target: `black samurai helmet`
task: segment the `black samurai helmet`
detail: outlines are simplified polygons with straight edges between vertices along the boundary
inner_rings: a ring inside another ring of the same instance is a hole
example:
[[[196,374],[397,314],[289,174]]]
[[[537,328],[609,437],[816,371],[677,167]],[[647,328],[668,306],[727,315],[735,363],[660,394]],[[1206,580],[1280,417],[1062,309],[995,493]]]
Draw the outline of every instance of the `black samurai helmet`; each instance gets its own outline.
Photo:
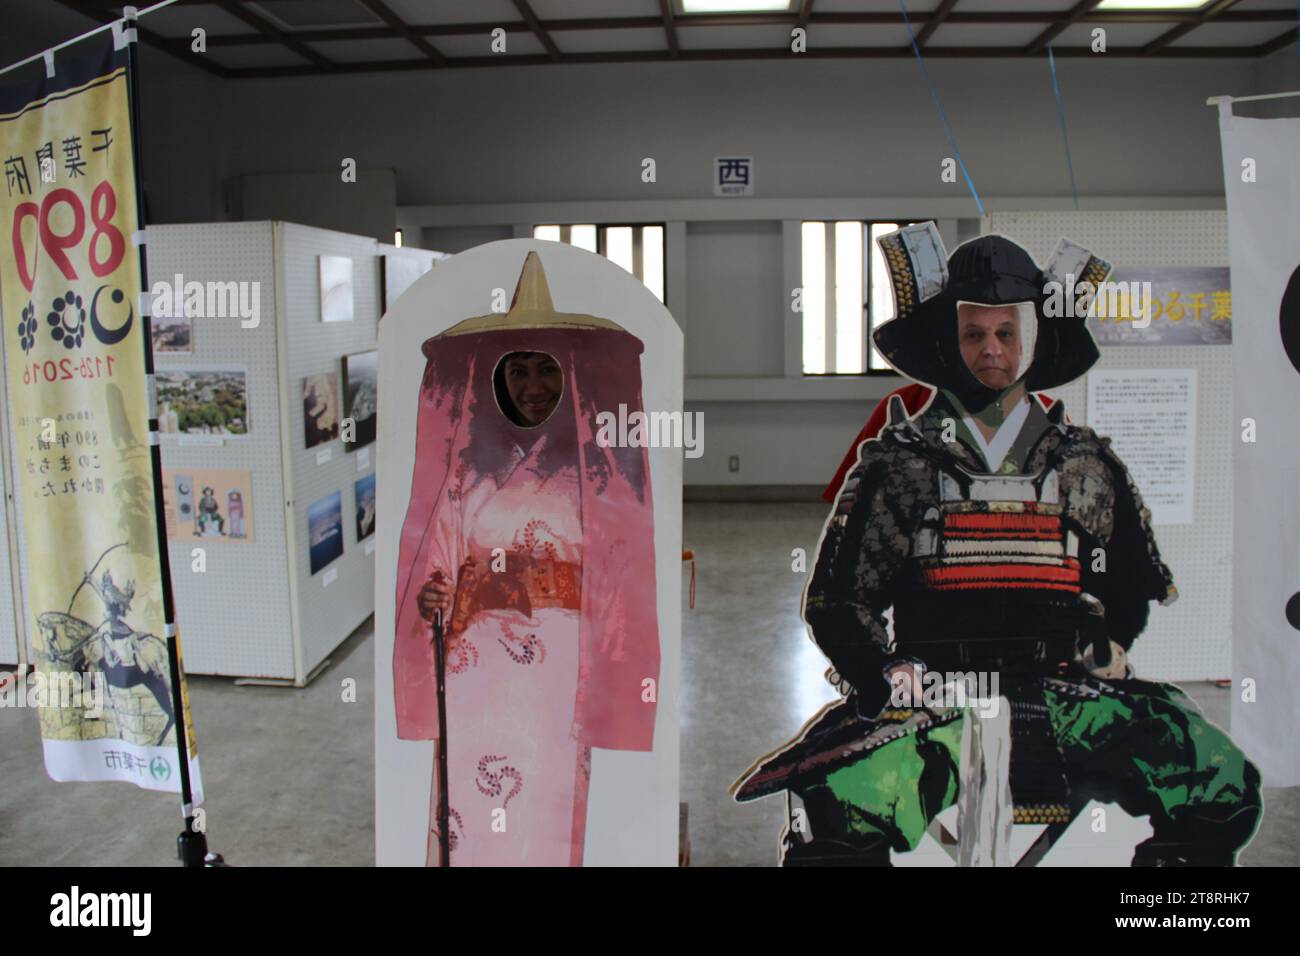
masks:
[[[934,221],[906,227],[878,239],[891,278],[897,316],[877,329],[873,338],[878,349],[895,368],[913,379],[952,391],[969,408],[980,409],[998,398],[1002,391],[982,384],[968,368],[959,350],[957,306],[960,301],[988,305],[1021,305],[1027,322],[1020,338],[1027,348],[1018,377],[1030,392],[1056,387],[1078,378],[1094,364],[1100,353],[1084,321],[1096,288],[1109,274],[1112,266],[1076,244],[1062,238],[1048,265],[1041,270],[1026,250],[1005,236],[987,235],[963,243],[947,258]],[[1062,308],[1047,308],[1049,301]]]

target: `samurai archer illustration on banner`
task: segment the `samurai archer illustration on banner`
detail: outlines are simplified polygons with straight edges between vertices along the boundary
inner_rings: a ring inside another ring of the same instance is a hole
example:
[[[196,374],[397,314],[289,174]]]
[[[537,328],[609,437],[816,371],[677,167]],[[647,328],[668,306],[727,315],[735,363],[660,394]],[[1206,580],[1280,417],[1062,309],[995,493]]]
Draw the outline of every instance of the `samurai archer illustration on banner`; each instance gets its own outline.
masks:
[[[118,586],[107,569],[98,580],[94,574],[107,555],[125,544],[116,544],[105,550],[73,593],[67,612],[47,611],[37,617],[47,663],[81,673],[101,672],[108,686],[128,690],[138,687],[147,688],[156,703],[156,708],[144,707],[138,716],[116,713],[122,739],[139,744],[163,745],[176,722],[171,697],[167,648],[165,642],[156,636],[137,632],[127,620],[134,595],[134,581]],[[99,598],[107,615],[97,627],[71,613],[77,597],[87,584]],[[158,723],[158,717],[165,718],[161,731],[155,734],[150,728]]]

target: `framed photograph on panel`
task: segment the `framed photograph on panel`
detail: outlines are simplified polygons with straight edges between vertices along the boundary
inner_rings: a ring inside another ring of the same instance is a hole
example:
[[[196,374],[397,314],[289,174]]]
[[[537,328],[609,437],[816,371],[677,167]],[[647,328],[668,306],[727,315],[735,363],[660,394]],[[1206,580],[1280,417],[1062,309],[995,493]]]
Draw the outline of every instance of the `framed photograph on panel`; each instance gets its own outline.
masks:
[[[355,481],[354,485],[356,532],[357,541],[361,541],[373,534],[375,529],[376,481],[375,476],[373,472]]]
[[[383,255],[381,274],[383,293],[383,312],[387,312],[391,306],[411,284],[432,267],[409,255],[398,254]]]
[[[179,316],[156,315],[151,317],[151,329],[152,347],[155,355],[164,353],[179,354],[193,354],[193,340],[192,319],[183,314]]]
[[[302,382],[303,418],[306,449],[339,438],[339,392],[337,371],[305,377]]]
[[[155,388],[160,433],[166,436],[187,435],[215,435],[234,437],[246,435],[251,427],[248,407],[246,370],[241,368],[186,368],[182,369],[158,369],[155,374]]]
[[[350,441],[345,430],[344,434],[346,451],[353,451],[374,442],[377,434],[377,378],[378,354],[375,350],[343,356],[344,418],[353,420],[354,430]]]
[[[330,256],[321,255],[319,259],[321,318],[323,322],[339,322],[352,321],[354,317],[353,278],[353,261],[350,257]]]
[[[163,469],[164,512],[168,539],[176,541],[216,537],[251,543],[254,539],[254,530],[251,489],[251,473],[246,470],[182,469]]]
[[[344,550],[341,504],[341,492],[337,491],[312,503],[308,510],[310,573],[314,575],[341,556]]]

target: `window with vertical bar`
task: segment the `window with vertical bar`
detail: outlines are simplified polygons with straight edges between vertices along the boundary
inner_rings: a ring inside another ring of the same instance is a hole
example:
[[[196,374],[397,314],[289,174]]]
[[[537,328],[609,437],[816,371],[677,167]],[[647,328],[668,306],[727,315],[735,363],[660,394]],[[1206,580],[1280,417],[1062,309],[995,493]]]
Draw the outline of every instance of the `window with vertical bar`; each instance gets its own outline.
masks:
[[[894,303],[888,273],[876,239],[912,222],[908,220],[884,221],[841,220],[835,221],[803,221],[801,227],[802,372],[806,375],[838,375],[893,374],[893,370],[875,348],[870,337],[876,328],[894,316]]]
[[[534,226],[534,238],[568,243],[605,256],[641,280],[661,302],[665,301],[665,231],[663,224],[547,224]]]

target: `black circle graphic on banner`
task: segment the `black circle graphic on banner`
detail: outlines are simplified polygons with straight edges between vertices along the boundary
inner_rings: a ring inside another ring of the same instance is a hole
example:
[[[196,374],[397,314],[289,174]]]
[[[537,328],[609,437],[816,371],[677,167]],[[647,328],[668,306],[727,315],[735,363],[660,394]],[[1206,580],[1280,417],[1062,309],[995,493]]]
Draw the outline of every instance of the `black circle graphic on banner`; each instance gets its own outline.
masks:
[[[1286,618],[1293,628],[1300,630],[1300,591],[1291,596],[1286,605],[1285,610]]]
[[[99,320],[99,306],[100,294],[109,286],[105,285],[97,289],[93,298],[90,316],[91,328],[99,342],[107,346],[111,346],[124,340],[131,330],[134,318],[133,307],[128,307],[128,312],[125,320],[117,329],[107,329]],[[126,299],[124,293],[118,289],[113,289],[110,298],[114,304],[119,305]]]
[[[1291,274],[1282,298],[1279,317],[1281,342],[1291,363],[1298,373],[1300,373],[1300,265]]]

